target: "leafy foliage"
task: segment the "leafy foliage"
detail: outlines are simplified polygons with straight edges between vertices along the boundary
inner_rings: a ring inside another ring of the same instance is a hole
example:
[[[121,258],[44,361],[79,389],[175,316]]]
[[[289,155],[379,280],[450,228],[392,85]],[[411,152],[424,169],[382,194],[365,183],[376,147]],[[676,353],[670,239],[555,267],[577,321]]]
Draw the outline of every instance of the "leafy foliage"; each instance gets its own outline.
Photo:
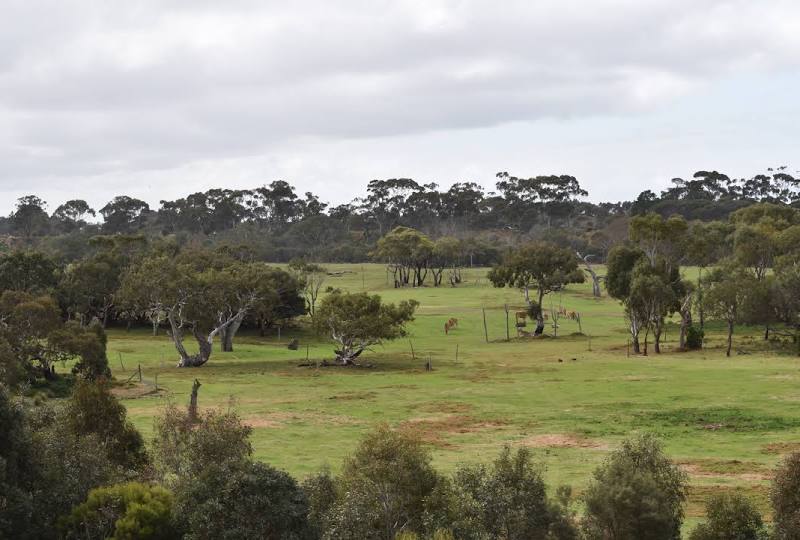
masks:
[[[751,501],[739,494],[727,494],[723,493],[712,497],[706,505],[706,521],[695,527],[690,536],[690,540],[767,540],[769,537],[760,514]]]
[[[337,351],[337,359],[344,364],[350,363],[369,347],[380,343],[384,340],[391,340],[405,335],[405,324],[413,320],[413,316],[418,303],[414,300],[401,301],[398,305],[382,303],[379,295],[369,295],[365,293],[347,293],[335,291],[326,296],[320,303],[314,321],[315,329],[321,334],[328,333],[341,349]]]
[[[157,473],[168,483],[178,482],[196,477],[209,467],[242,462],[251,455],[252,449],[249,439],[252,429],[243,423],[235,411],[211,410],[204,411],[197,421],[192,421],[188,414],[169,403],[160,416],[156,417],[154,425],[153,460]]]
[[[660,443],[651,435],[643,435],[625,442],[594,472],[594,477],[583,496],[586,507],[584,529],[588,538],[594,538],[671,540],[680,538],[680,529],[684,514],[682,505],[686,497],[686,474],[664,456]]]
[[[352,456],[345,460],[339,482],[336,502],[329,507],[324,520],[326,539],[393,539],[395,535],[402,531],[422,532],[427,500],[442,479],[432,467],[430,453],[423,448],[419,440],[410,434],[394,431],[385,425],[379,425],[362,439]]]
[[[302,540],[314,538],[308,519],[308,503],[304,494],[293,478],[286,473],[257,462],[244,461],[236,463],[231,462],[209,466],[198,475],[181,483],[177,491],[175,514],[187,540],[196,539],[219,539],[264,538],[288,540]]]
[[[90,492],[86,501],[73,509],[70,514],[59,520],[59,527],[66,538],[94,540],[170,540],[177,536],[172,521],[172,511],[173,499],[172,494],[160,487],[133,482],[94,489]]]
[[[770,495],[773,509],[773,516],[776,538],[783,540],[792,540],[800,538],[800,453],[793,453],[787,456],[775,472]]]

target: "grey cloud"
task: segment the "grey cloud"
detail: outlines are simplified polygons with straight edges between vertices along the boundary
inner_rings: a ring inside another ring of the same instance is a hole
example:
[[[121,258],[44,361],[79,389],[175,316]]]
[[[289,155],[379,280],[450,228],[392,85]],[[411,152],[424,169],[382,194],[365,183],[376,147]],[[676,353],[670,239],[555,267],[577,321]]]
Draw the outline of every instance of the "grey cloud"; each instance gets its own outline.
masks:
[[[180,167],[198,160],[225,159],[271,153],[293,139],[308,137],[328,139],[371,138],[494,126],[516,121],[632,114],[652,109],[730,74],[795,69],[800,58],[800,4],[778,0],[754,3],[741,0],[615,1],[370,1],[330,2],[306,0],[294,2],[41,2],[13,0],[0,24],[0,189],[12,190],[22,180],[34,186],[69,176],[95,176]]]

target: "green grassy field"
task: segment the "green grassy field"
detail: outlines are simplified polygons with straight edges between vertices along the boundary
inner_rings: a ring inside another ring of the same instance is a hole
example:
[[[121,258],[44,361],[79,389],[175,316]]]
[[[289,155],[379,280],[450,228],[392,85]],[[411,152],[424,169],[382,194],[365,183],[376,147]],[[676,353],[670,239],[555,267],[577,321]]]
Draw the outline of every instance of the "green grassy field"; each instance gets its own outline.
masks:
[[[329,265],[329,269],[348,272],[325,283],[348,290],[377,292],[388,302],[413,297],[421,303],[408,338],[389,343],[362,358],[376,365],[371,369],[297,367],[306,360],[332,358],[332,345],[296,327],[264,338],[246,334],[237,337],[233,354],[215,351],[208,365],[198,369],[174,369],[176,354],[168,337],[150,337],[148,331],[110,332],[109,356],[117,379],[126,380],[141,363],[146,383],[158,382],[161,392],[145,394],[142,387],[123,390],[131,419],[148,436],[166,398],[184,405],[194,377],[201,381],[200,402],[203,407],[234,405],[254,430],[252,439],[256,457],[301,477],[326,465],[335,471],[361,435],[378,421],[415,431],[431,445],[437,467],[448,471],[460,463],[492,460],[503,445],[528,445],[546,468],[549,485],[570,484],[580,493],[593,469],[621,439],[639,430],[658,433],[671,457],[684,465],[691,478],[689,517],[699,516],[705,495],[724,489],[741,489],[754,496],[765,509],[770,470],[785,452],[800,447],[800,390],[797,357],[772,351],[758,336],[759,329],[739,330],[735,349],[749,352],[724,358],[723,335],[712,331],[703,352],[677,353],[677,325],[669,325],[665,354],[642,357],[627,356],[625,324],[619,304],[610,298],[593,299],[589,282],[549,296],[546,303],[582,313],[583,336],[573,336],[578,324],[563,318],[557,339],[515,339],[513,310],[524,303],[520,291],[494,288],[485,280],[486,269],[468,269],[463,286],[396,290],[388,286],[383,265]],[[505,303],[511,305],[511,341],[506,341]],[[459,319],[458,327],[445,336],[442,325],[451,316]],[[300,338],[300,351],[290,351],[285,346],[292,337]],[[489,342],[484,337],[482,308],[486,313]],[[426,372],[423,365],[430,357],[435,371]]]

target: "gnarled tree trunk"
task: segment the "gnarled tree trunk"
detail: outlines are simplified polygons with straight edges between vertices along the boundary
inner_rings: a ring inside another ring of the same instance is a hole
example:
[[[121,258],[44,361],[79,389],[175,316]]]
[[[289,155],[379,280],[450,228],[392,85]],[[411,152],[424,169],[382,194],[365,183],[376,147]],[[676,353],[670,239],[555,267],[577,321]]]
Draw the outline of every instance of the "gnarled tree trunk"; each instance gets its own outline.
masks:
[[[732,338],[734,330],[734,320],[728,320],[728,331],[727,340],[726,357],[730,357],[732,348]]]
[[[584,262],[585,270],[589,273],[592,280],[592,290],[593,296],[598,298],[601,297],[600,279],[596,272],[591,265],[588,260],[590,255],[583,256],[578,252],[576,252],[577,256]]]
[[[245,317],[245,313],[242,312],[233,319],[228,326],[225,327],[220,330],[221,346],[223,352],[233,352],[233,340]]]

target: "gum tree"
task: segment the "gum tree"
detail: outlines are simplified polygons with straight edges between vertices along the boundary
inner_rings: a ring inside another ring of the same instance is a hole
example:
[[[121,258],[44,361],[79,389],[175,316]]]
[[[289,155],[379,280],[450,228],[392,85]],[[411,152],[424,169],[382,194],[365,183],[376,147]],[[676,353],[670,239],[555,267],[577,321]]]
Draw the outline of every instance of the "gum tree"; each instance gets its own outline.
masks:
[[[386,340],[391,340],[406,335],[406,324],[412,321],[418,302],[414,300],[403,301],[396,305],[382,303],[380,296],[363,293],[345,293],[337,291],[327,296],[320,302],[314,322],[316,330],[321,334],[329,334],[338,347],[336,354],[336,362],[342,365],[352,365],[365,350]]]
[[[531,306],[530,289],[537,290],[537,326],[535,334],[540,335],[544,329],[544,318],[542,306],[544,296],[552,292],[562,290],[568,283],[582,283],[585,278],[578,266],[578,259],[573,251],[547,243],[540,242],[529,244],[511,252],[505,258],[502,264],[494,267],[489,273],[488,278],[495,287],[516,287],[523,291],[527,304]]]

